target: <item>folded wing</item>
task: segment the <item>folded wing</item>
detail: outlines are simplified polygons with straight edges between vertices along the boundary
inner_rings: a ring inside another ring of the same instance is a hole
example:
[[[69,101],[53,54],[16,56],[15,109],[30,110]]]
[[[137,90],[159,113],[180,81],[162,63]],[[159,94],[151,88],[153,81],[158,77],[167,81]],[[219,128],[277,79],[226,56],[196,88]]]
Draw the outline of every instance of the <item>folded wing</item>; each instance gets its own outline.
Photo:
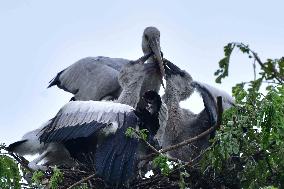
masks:
[[[138,146],[138,139],[127,137],[125,133],[128,127],[136,128],[139,123],[139,119],[135,114],[133,108],[127,105],[113,102],[91,101],[71,101],[63,107],[53,119],[50,124],[43,128],[42,133],[39,137],[41,141],[45,143],[58,142],[65,144],[71,155],[80,162],[92,166],[90,163],[94,163],[95,170],[98,176],[102,177],[109,184],[118,186],[127,183],[132,177],[136,167],[135,165],[137,157],[136,157]],[[89,150],[84,152],[91,161],[85,162],[81,155],[79,150],[73,147],[77,142],[82,149],[88,147]],[[91,141],[100,142],[94,145]]]
[[[234,105],[234,99],[227,93],[211,86],[207,84],[200,82],[195,81],[190,84],[197,90],[197,91],[201,96],[202,97],[206,112],[207,112],[211,124],[209,125],[213,126],[217,121],[217,97],[220,96],[222,97],[222,101],[223,109],[227,109]]]
[[[113,95],[117,98],[114,93],[121,88],[117,79],[120,68],[129,61],[125,59],[104,57],[88,57],[80,60],[58,73],[50,82],[49,87],[51,87],[55,85],[60,88],[75,95],[75,100],[100,100],[106,96],[110,96]]]

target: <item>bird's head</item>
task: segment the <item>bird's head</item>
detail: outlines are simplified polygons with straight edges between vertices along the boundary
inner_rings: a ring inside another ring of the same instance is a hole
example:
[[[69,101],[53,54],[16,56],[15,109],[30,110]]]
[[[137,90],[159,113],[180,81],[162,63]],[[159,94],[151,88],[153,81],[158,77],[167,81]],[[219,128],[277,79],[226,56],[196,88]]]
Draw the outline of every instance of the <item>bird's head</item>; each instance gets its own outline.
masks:
[[[136,108],[135,113],[139,118],[141,122],[141,123],[139,127],[141,129],[146,129],[149,131],[149,135],[150,137],[148,139],[152,140],[152,142],[148,141],[148,142],[152,143],[153,141],[155,136],[160,128],[160,122],[159,118],[160,112],[162,105],[162,101],[160,95],[156,92],[151,90],[146,92],[145,92],[142,97],[143,106],[142,104],[141,106]]]
[[[165,73],[163,61],[160,44],[160,32],[157,28],[153,27],[146,27],[143,33],[142,40],[142,49],[144,53],[145,54],[152,53],[154,54],[153,57],[156,61],[154,61],[158,63],[161,75],[161,79],[165,74]]]
[[[145,108],[149,113],[153,115],[159,112],[162,103],[160,95],[156,92],[151,90],[146,92],[145,92],[142,98],[143,98],[146,104]]]

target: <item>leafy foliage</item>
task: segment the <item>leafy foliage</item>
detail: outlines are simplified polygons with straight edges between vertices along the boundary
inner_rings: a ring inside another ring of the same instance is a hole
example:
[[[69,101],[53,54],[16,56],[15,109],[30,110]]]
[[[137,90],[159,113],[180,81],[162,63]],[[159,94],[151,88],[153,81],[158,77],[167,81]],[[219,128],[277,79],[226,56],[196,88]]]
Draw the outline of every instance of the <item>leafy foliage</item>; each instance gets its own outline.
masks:
[[[21,176],[19,170],[19,168],[15,160],[12,158],[6,155],[2,154],[2,150],[3,150],[5,146],[4,144],[0,144],[0,153],[1,151],[0,158],[0,188],[6,189],[11,188],[19,189],[21,188],[20,185]]]
[[[220,60],[219,63],[219,69],[213,74],[218,77],[215,79],[216,83],[221,83],[222,79],[223,79],[228,76],[229,64],[231,55],[234,49],[237,48],[242,52],[247,55],[248,55],[249,58],[254,58],[254,59],[260,66],[262,71],[259,74],[259,75],[261,79],[265,79],[266,81],[271,82],[278,84],[283,84],[284,80],[284,57],[283,57],[279,59],[267,59],[267,61],[266,62],[262,62],[256,53],[250,49],[248,45],[243,45],[245,44],[241,43],[231,42],[233,43],[228,43],[224,48],[224,53],[225,57]]]
[[[56,168],[52,169],[50,174],[45,173],[41,171],[37,171],[33,172],[31,178],[26,177],[25,175],[29,175],[31,174],[29,170],[27,170],[18,163],[16,156],[6,153],[6,148],[4,144],[0,144],[0,188],[7,189],[14,188],[12,189],[29,188],[44,188],[43,181],[46,180],[46,176],[48,175],[49,187],[53,189],[55,189],[59,188],[59,184],[63,181],[63,175],[59,169],[55,167]]]
[[[282,85],[284,76],[284,67],[283,58],[273,60],[269,59],[263,64],[258,56],[248,46],[241,43],[230,43],[224,47],[225,57],[219,63],[220,68],[215,73],[216,77],[216,82],[221,82],[221,80],[228,76],[229,59],[234,48],[239,48],[243,53],[248,54],[251,59],[253,56],[260,66],[261,71],[255,80],[244,83],[236,84],[232,91],[237,105],[224,113],[222,126],[214,138],[212,147],[203,158],[202,164],[203,170],[211,169],[213,172],[221,177],[226,175],[225,182],[235,186],[247,188],[257,188],[271,186],[282,188],[284,187],[284,160],[283,156],[284,152],[284,86]],[[268,84],[264,91],[261,87],[264,82]]]
[[[59,188],[59,184],[63,181],[63,175],[61,171],[56,167],[53,169],[53,174],[50,180],[50,185],[51,189],[55,189]]]
[[[32,180],[36,185],[41,185],[43,177],[44,177],[44,173],[41,171],[36,171],[33,173]]]
[[[185,178],[188,177],[189,177],[189,175],[185,169],[184,170],[180,172],[179,189],[180,188],[181,189],[185,189],[186,187],[186,183]]]
[[[161,171],[162,174],[166,176],[169,175],[171,168],[170,170],[168,159],[165,155],[160,155],[156,157],[153,161],[153,163],[154,167],[158,167]]]
[[[130,127],[126,129],[125,135],[128,137],[136,137],[141,139],[145,141],[147,140],[148,135],[149,131],[147,129],[143,129],[139,130],[138,131],[131,127]]]

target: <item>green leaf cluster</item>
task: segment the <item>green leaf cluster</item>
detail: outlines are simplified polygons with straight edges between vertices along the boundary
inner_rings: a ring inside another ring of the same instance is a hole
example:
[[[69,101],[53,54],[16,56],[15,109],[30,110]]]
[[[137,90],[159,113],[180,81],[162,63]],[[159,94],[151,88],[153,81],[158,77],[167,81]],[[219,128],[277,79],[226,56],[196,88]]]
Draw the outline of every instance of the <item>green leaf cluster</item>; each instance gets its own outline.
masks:
[[[33,173],[32,180],[36,185],[41,185],[43,177],[44,177],[44,173],[41,171],[36,171]]]
[[[20,189],[21,187],[20,183],[21,179],[21,177],[17,163],[14,160],[14,159],[8,156],[4,155],[0,155],[0,188],[3,189],[10,189],[8,188]]]
[[[63,174],[56,166],[53,170],[53,173],[50,179],[50,183],[49,181],[51,189],[55,189],[59,188],[59,184],[63,181]]]
[[[229,66],[230,58],[234,49],[239,49],[242,53],[246,54],[250,58],[254,58],[254,62],[255,60],[260,66],[260,70],[259,77],[266,80],[268,82],[272,82],[278,84],[283,84],[284,80],[284,57],[283,57],[279,59],[267,59],[266,62],[262,62],[256,53],[250,49],[248,45],[243,45],[245,44],[241,43],[231,42],[233,43],[228,43],[224,48],[224,58],[222,58],[219,62],[219,67],[214,74],[216,77],[216,83],[221,83],[222,79],[226,78],[228,76],[229,70]]]
[[[153,163],[154,167],[156,167],[160,169],[162,174],[166,176],[168,176],[170,172],[170,170],[171,170],[169,165],[168,158],[164,155],[160,154],[162,155],[160,155],[155,158],[154,157]]]
[[[232,90],[233,95],[236,101],[236,106],[224,112],[222,126],[216,133],[216,137],[212,140],[213,144],[201,162],[203,170],[211,169],[211,173],[225,178],[223,181],[235,186],[246,188],[277,187],[284,188],[284,87],[282,78],[284,71],[283,57],[279,59],[268,59],[265,63],[261,64],[261,71],[257,76],[255,80],[241,83],[235,85]],[[216,82],[221,82],[222,79],[228,76],[229,58],[234,48],[237,47],[244,53],[255,57],[255,53],[246,46],[241,43],[231,43],[226,46],[224,50],[226,61],[222,59],[223,63],[219,64],[220,68],[214,73],[217,77]],[[263,89],[264,82],[267,89]]]
[[[134,128],[130,127],[129,126],[125,132],[125,135],[128,137],[135,138],[133,137],[138,137],[138,138],[143,140],[146,141],[148,136],[149,131],[147,129],[135,130]]]

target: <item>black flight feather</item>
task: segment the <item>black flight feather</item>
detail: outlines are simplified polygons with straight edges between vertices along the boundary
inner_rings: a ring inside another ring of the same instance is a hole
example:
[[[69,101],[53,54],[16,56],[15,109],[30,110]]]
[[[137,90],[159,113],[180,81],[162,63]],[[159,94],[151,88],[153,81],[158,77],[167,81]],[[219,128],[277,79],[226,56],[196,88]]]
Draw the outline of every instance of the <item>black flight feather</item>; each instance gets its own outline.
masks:
[[[27,141],[28,140],[20,140],[22,141],[18,141],[11,144],[5,149],[10,152],[16,151],[15,150],[16,148]]]

